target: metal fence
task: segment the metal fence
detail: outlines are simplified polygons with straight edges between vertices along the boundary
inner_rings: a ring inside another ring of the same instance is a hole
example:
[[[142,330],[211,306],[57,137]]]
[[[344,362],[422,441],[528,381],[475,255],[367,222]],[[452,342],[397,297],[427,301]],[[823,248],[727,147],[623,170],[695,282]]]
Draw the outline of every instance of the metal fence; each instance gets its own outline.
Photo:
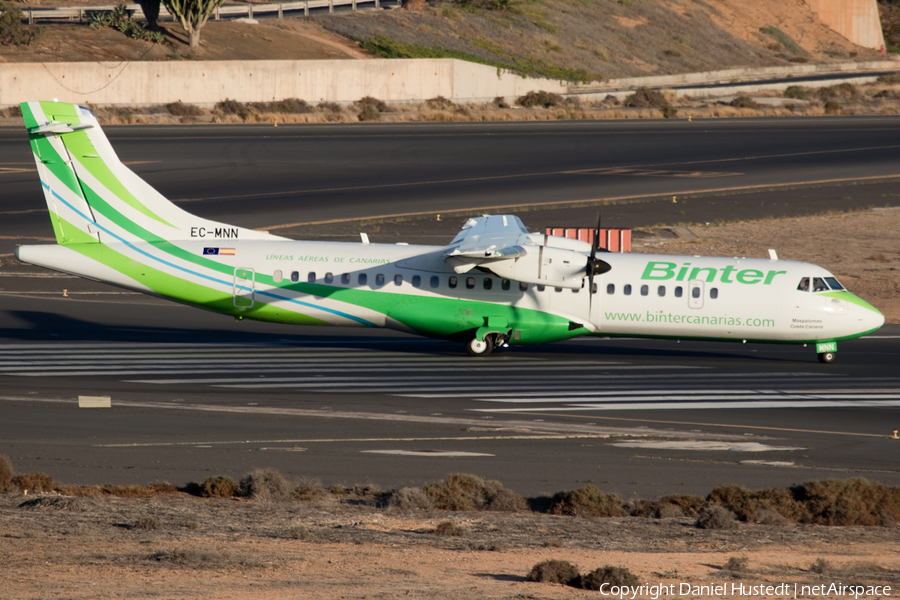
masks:
[[[311,11],[334,13],[336,7],[350,7],[351,12],[364,8],[395,8],[400,6],[400,0],[302,0],[297,2],[261,4],[241,4],[220,6],[212,18],[216,20],[263,17],[280,19],[286,16],[309,16]],[[25,7],[21,8],[30,25],[39,22],[73,22],[84,23],[88,21],[92,13],[112,11],[116,6],[92,6],[90,7],[67,7],[59,8]],[[125,9],[132,18],[146,20],[141,6],[137,4],[128,4]],[[161,6],[159,21],[174,21],[175,17],[166,10],[165,6]]]

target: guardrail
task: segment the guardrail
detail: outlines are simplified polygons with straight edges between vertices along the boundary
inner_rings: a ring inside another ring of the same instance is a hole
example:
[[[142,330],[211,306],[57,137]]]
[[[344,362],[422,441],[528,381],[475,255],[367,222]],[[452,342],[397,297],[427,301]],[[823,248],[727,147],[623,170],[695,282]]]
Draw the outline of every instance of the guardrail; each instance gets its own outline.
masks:
[[[216,21],[261,16],[275,17],[281,19],[286,14],[297,17],[302,12],[303,16],[309,16],[311,10],[315,11],[327,9],[329,13],[335,13],[335,7],[350,6],[350,11],[356,11],[362,8],[394,8],[400,5],[400,0],[301,0],[296,2],[282,3],[226,5],[220,6],[212,18]],[[73,22],[84,23],[88,21],[92,13],[112,11],[116,6],[91,6],[89,7],[64,7],[60,8],[22,7],[21,9],[29,24],[40,22]],[[125,8],[131,18],[147,20],[140,5],[136,4],[128,4]],[[160,9],[159,21],[169,20],[175,22],[175,17],[161,4]]]

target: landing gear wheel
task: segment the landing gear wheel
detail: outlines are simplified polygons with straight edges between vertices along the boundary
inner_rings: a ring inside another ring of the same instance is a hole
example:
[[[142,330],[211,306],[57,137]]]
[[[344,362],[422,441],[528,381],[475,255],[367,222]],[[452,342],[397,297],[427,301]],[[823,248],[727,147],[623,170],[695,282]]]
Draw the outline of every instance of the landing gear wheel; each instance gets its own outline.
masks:
[[[494,347],[491,337],[485,336],[482,342],[474,338],[470,340],[466,343],[466,351],[471,356],[482,357],[491,354]]]
[[[818,358],[819,362],[824,363],[832,363],[835,359],[837,355],[833,352],[824,352],[822,353],[818,353]]]

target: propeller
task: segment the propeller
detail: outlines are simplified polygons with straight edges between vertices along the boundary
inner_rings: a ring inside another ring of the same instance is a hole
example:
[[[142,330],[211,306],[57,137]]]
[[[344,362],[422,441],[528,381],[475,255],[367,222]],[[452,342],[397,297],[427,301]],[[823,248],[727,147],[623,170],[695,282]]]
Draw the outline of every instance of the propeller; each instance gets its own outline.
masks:
[[[597,224],[593,233],[593,238],[591,252],[586,265],[586,271],[589,281],[589,304],[592,304],[594,292],[594,276],[603,274],[607,272],[611,269],[611,265],[604,261],[597,258],[596,257],[598,251],[608,252],[607,249],[599,247],[599,243],[601,224],[601,212],[598,207]]]

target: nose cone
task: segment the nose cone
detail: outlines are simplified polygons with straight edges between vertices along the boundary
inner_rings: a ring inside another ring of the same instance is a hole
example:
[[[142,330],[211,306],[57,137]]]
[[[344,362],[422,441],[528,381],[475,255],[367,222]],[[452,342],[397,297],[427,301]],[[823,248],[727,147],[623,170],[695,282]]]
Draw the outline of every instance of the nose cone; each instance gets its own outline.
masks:
[[[859,319],[858,322],[859,335],[871,333],[883,326],[885,321],[884,315],[876,308],[864,300],[850,293],[853,298],[853,303],[857,305],[851,313]]]

